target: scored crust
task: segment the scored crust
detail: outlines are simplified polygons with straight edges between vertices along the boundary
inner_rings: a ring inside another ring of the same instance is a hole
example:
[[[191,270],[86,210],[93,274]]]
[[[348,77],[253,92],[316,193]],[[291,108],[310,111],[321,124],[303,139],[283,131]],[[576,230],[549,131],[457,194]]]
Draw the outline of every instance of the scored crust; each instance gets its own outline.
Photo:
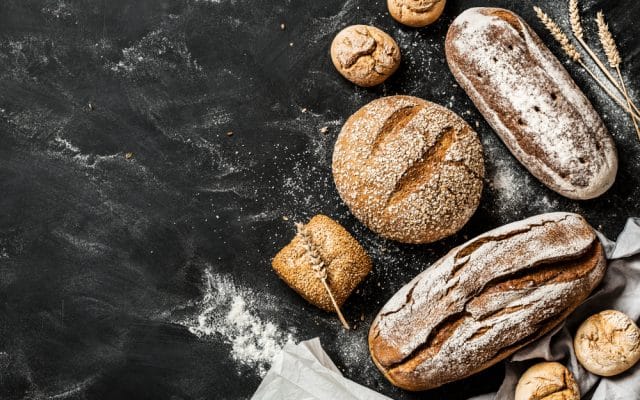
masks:
[[[445,44],[447,62],[455,78],[511,152],[534,176],[551,189],[570,199],[590,199],[602,194],[614,183],[618,164],[615,145],[599,115],[559,61],[542,42],[535,32],[517,15],[507,10],[496,8],[471,8],[459,15],[449,28]]]
[[[484,234],[454,249],[396,293],[382,309],[372,324],[369,336],[371,355],[376,365],[393,384],[408,390],[426,390],[469,376],[496,363],[550,331],[566,318],[589,294],[602,279],[606,266],[603,249],[591,227],[579,215],[568,213],[553,213],[541,215],[507,225]]]
[[[372,230],[387,238],[407,243],[430,243],[459,231],[474,213],[479,203],[483,186],[484,166],[481,144],[476,134],[466,122],[450,110],[436,104],[412,96],[391,96],[375,100],[363,107],[349,118],[342,129],[335,146],[332,168],[334,180],[340,195],[355,216]]]

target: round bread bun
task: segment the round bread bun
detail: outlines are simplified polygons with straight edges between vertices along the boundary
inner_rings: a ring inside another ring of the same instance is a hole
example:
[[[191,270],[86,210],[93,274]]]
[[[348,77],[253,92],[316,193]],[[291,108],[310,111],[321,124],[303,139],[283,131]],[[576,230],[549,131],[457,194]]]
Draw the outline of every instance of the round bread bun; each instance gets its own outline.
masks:
[[[577,358],[584,368],[593,373],[602,376],[611,376],[619,374],[627,370],[636,364],[640,358],[640,330],[633,320],[623,313],[615,310],[606,310],[592,316],[583,322],[579,328],[574,339],[574,348]]]
[[[515,400],[580,400],[580,395],[579,388],[571,372],[561,364],[557,362],[542,362],[530,367],[522,376],[518,382],[515,393]]]
[[[373,231],[386,238],[406,243],[430,243],[451,235],[460,230],[474,213],[479,203],[483,186],[484,166],[482,147],[477,135],[467,123],[453,112],[439,105],[412,96],[391,96],[375,100],[363,107],[348,119],[338,136],[333,155],[333,175],[339,194],[354,215]]]
[[[387,0],[387,4],[390,14],[394,19],[402,24],[412,27],[423,27],[433,23],[442,15],[447,0]]]
[[[401,59],[400,50],[394,39],[383,31],[375,27],[364,25],[353,25],[345,28],[336,35],[331,46],[331,59],[338,72],[350,81],[360,86],[367,87],[375,86],[382,83],[398,69]]]

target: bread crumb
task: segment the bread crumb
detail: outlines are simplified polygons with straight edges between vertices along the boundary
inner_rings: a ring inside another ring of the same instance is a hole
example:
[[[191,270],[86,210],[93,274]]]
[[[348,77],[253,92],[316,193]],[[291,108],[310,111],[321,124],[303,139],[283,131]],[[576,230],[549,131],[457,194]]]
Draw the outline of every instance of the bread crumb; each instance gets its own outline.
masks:
[[[128,152],[126,153],[125,154],[125,159],[129,160],[133,158],[134,154],[132,152]]]
[[[323,126],[320,130],[321,133],[326,134],[328,131],[329,129],[326,125],[324,128]]]
[[[281,23],[280,25],[280,29],[284,31],[286,28],[286,27],[285,23]]]
[[[234,135],[234,132],[232,131],[228,131],[226,134],[227,137],[230,137]]]

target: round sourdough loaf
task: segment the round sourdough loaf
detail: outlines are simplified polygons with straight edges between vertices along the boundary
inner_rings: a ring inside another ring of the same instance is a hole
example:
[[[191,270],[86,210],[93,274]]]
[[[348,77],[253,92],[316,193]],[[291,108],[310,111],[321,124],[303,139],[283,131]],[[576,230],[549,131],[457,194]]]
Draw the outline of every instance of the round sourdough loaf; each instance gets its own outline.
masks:
[[[615,144],[599,115],[562,65],[525,21],[511,11],[497,8],[471,8],[460,14],[450,26],[445,45],[447,62],[455,78],[511,152],[534,176],[551,189],[571,199],[590,199],[601,195],[613,184],[617,173],[618,162]]]
[[[412,27],[424,27],[436,21],[441,15],[445,7],[446,0],[387,0],[387,6],[392,17],[397,21],[405,25]]]
[[[472,128],[453,112],[441,106],[415,97],[405,96],[391,96],[375,100],[363,107],[348,119],[338,136],[333,156],[333,175],[339,193],[354,215],[373,231],[387,238],[407,243],[429,243],[453,234],[463,227],[476,210],[480,199],[483,185],[484,166],[481,143]]]
[[[373,361],[393,384],[408,390],[425,390],[470,376],[506,358],[521,348],[543,336],[559,324],[582,302],[600,282],[606,271],[606,262],[603,249],[593,229],[581,216],[569,213],[549,213],[509,224],[481,235],[455,248],[397,292],[380,311],[369,332],[369,345]]]
[[[398,69],[401,59],[400,50],[394,39],[383,31],[375,27],[364,25],[353,25],[345,28],[337,34],[332,43],[330,52],[333,64],[340,74],[350,81],[360,86],[369,87],[381,84]]]

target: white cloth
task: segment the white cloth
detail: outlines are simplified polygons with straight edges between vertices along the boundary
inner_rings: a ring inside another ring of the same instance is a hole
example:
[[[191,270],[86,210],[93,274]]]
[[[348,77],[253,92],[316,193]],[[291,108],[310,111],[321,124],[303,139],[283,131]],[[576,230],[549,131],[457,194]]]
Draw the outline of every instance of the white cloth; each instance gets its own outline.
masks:
[[[630,218],[615,244],[599,234],[610,262],[604,280],[597,290],[562,324],[551,333],[514,354],[506,364],[505,378],[498,392],[478,396],[468,400],[513,400],[515,387],[521,374],[532,364],[543,359],[561,362],[571,370],[579,384],[583,400],[640,400],[640,362],[625,373],[614,377],[604,378],[593,375],[580,366],[575,357],[571,332],[575,332],[580,323],[591,315],[606,309],[615,309],[625,313],[637,322],[640,315],[640,218]],[[282,400],[286,399],[307,400],[390,400],[384,396],[344,378],[340,372],[322,349],[319,339],[315,338],[297,345],[287,345],[276,357],[270,370],[251,400]]]

